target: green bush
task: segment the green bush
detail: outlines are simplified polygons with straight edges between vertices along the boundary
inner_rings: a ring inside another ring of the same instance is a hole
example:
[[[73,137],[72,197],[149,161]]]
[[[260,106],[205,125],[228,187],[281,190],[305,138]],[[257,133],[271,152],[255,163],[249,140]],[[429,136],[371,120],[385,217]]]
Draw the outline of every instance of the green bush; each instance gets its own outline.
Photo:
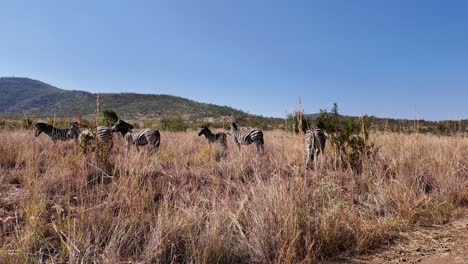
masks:
[[[104,109],[103,111],[103,115],[101,116],[99,121],[100,125],[107,126],[109,127],[114,125],[118,120],[118,115],[111,109]]]
[[[160,120],[161,130],[172,131],[174,132],[179,131],[187,131],[185,130],[189,127],[188,126],[182,117],[174,116],[176,117],[165,117]]]
[[[376,154],[377,148],[368,140],[369,136],[369,131],[371,124],[371,118],[366,115],[360,119],[346,118],[339,115],[337,103],[335,103],[330,114],[325,110],[321,110],[321,114],[317,120],[317,127],[321,128],[327,133],[329,141],[339,155],[342,166],[350,166],[355,172],[360,173],[362,169],[362,164],[363,160]]]

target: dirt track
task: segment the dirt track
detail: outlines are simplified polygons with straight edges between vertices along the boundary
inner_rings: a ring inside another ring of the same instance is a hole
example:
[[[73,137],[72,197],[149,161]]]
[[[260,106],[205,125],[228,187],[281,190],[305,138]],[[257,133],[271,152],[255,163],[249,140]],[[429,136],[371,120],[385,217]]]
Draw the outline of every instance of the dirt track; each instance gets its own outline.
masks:
[[[343,263],[353,263],[357,264],[366,263],[418,263],[437,264],[468,263],[468,213],[465,213],[464,216],[447,224],[442,226],[420,227],[411,232],[405,234],[393,244],[364,256],[359,256],[351,260],[344,261]]]

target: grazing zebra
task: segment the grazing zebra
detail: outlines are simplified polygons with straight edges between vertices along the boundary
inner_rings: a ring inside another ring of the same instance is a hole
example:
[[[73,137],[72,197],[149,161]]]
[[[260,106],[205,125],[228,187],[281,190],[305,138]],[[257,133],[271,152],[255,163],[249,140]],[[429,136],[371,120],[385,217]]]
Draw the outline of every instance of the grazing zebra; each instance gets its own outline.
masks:
[[[232,123],[231,126],[231,132],[234,143],[236,143],[240,151],[241,145],[248,145],[252,143],[256,143],[257,151],[263,153],[264,153],[264,146],[263,133],[262,131],[257,129],[240,130],[239,131],[236,123]]]
[[[131,145],[135,145],[138,151],[140,146],[148,145],[148,150],[149,148],[151,155],[159,148],[160,144],[160,133],[158,130],[148,129],[143,129],[132,132],[133,126],[124,121],[119,119],[116,125],[112,126],[112,132],[121,132],[121,133],[125,140],[127,145],[127,149],[129,149]]]
[[[199,130],[198,136],[205,135],[206,139],[207,139],[209,144],[213,143],[218,142],[225,148],[227,148],[227,146],[226,133],[222,132],[218,132],[215,134],[212,133],[206,126],[202,126],[200,132]]]
[[[72,139],[75,139],[75,142],[78,138],[80,133],[80,131],[78,127],[78,122],[71,122],[69,127],[67,128],[55,128],[54,126],[44,123],[38,122],[40,123],[36,123],[35,136],[36,137],[37,137],[42,133],[44,133],[48,135],[50,139],[54,141],[54,142],[58,140],[64,141]]]
[[[316,129],[310,129],[306,131],[305,136],[306,159],[306,167],[311,167],[311,161],[315,161],[315,157],[318,157],[319,154],[324,151],[326,142],[326,137],[323,131],[319,128],[314,128]]]

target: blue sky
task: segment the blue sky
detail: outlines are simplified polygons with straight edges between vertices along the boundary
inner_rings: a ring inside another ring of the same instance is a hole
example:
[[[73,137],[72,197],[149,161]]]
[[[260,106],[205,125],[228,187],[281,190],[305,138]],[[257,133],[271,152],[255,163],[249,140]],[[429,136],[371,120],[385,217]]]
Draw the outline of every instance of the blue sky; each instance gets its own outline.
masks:
[[[178,95],[199,101],[231,106],[255,114],[282,117],[295,109],[297,98],[301,95],[304,111],[313,113],[338,102],[342,113],[356,115],[369,114],[383,117],[441,119],[468,118],[468,1],[311,1],[224,1],[220,0],[206,1],[47,1],[0,0],[0,76],[18,76],[38,79],[61,88],[98,92],[130,92]]]

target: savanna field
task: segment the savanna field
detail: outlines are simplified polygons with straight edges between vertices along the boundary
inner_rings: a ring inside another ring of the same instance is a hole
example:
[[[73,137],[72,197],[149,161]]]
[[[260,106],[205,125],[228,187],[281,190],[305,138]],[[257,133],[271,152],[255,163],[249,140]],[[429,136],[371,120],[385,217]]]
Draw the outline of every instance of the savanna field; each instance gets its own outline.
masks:
[[[265,155],[257,155],[254,145],[246,146],[239,152],[228,136],[228,151],[217,145],[209,146],[204,137],[197,137],[196,132],[161,132],[161,146],[158,152],[150,157],[143,147],[139,152],[134,148],[127,152],[121,135],[114,134],[114,146],[108,165],[101,171],[92,157],[86,157],[73,141],[53,143],[45,134],[34,139],[33,130],[0,130],[0,263],[93,263],[297,263],[313,263],[332,258],[358,254],[387,243],[404,231],[420,225],[443,224],[457,217],[468,204],[468,138],[463,136],[442,136],[375,132],[369,137],[379,149],[377,155],[364,159],[362,173],[358,174],[336,165],[337,155],[328,144],[316,170],[306,170],[303,137],[282,131],[265,131]]]

